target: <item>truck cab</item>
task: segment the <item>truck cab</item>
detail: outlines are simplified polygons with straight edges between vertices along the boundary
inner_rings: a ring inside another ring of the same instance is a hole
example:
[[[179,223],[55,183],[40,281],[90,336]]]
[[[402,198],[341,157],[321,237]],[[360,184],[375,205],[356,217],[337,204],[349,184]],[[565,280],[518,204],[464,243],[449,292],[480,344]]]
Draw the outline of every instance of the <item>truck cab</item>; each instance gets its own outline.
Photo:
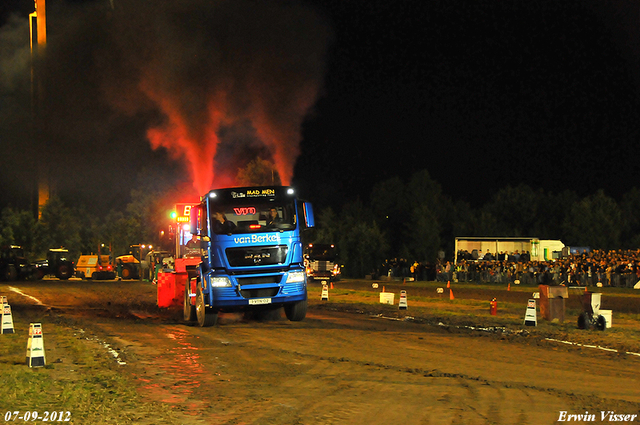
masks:
[[[197,319],[200,326],[210,326],[216,323],[218,312],[251,309],[275,309],[283,306],[288,319],[294,321],[304,320],[307,308],[307,278],[304,265],[301,231],[314,225],[313,213],[311,204],[297,200],[293,188],[277,186],[273,187],[249,187],[213,190],[204,196],[200,204],[191,209],[191,233],[199,236],[201,252],[198,275],[186,285],[184,306],[185,319]]]

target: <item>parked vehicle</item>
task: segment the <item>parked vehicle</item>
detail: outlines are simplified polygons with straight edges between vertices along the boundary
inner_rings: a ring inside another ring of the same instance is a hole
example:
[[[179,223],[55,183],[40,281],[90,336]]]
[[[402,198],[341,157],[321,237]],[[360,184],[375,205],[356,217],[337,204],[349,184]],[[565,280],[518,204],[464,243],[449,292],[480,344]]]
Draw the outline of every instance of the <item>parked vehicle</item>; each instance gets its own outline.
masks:
[[[309,244],[305,250],[305,258],[306,272],[309,279],[311,280],[315,279],[324,281],[328,280],[335,281],[339,280],[341,271],[339,264],[338,265],[336,250],[334,244]]]
[[[47,254],[47,259],[39,260],[34,263],[34,274],[36,279],[42,279],[48,275],[52,275],[62,280],[66,280],[73,276],[75,269],[75,265],[73,261],[69,260],[69,253],[67,249],[61,248],[56,249],[50,249]]]
[[[81,255],[78,261],[76,272],[76,276],[84,279],[101,280],[108,280],[116,278],[116,273],[113,266],[111,263],[109,255]]]
[[[33,274],[33,266],[29,263],[25,257],[23,247],[12,245],[0,248],[0,280],[11,281],[29,279]]]

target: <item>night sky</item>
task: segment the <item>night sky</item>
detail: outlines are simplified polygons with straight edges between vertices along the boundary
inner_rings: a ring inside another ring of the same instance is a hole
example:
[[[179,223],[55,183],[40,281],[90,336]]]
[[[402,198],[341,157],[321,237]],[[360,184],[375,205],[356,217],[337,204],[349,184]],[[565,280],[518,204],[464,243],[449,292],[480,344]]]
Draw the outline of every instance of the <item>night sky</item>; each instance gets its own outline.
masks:
[[[0,23],[0,207],[27,203],[35,163],[45,154],[59,192],[79,195],[102,194],[96,202],[104,209],[119,205],[143,172],[151,178],[158,174],[184,184],[189,172],[184,160],[167,149],[152,150],[146,137],[149,128],[167,128],[166,111],[135,89],[136,79],[154,65],[155,80],[169,81],[162,94],[175,94],[190,121],[196,123],[208,104],[200,92],[218,96],[222,86],[233,95],[226,103],[216,164],[219,170],[232,170],[247,158],[276,152],[266,144],[255,141],[267,133],[258,126],[265,120],[272,128],[298,129],[299,151],[291,182],[319,206],[339,206],[358,197],[366,202],[375,183],[396,176],[404,179],[425,168],[451,198],[481,205],[502,187],[523,183],[555,193],[568,188],[584,196],[602,187],[609,196],[618,197],[640,182],[640,155],[636,146],[640,136],[640,6],[637,2],[567,1],[403,1],[321,0],[277,3],[260,11],[261,19],[250,18],[254,2],[245,2],[202,30],[214,44],[198,44],[200,23],[191,14],[220,16],[213,2],[179,2],[184,10],[170,24],[171,32],[140,27],[140,62],[126,50],[126,29],[113,36],[96,16],[111,13],[109,2],[72,2],[68,8],[55,0],[48,0],[50,42],[47,50],[57,55],[47,74],[57,85],[51,111],[55,118],[48,146],[30,146],[23,129],[29,128],[28,35],[26,15],[31,11],[32,1],[4,1]],[[184,67],[169,60],[191,46],[203,53],[215,47],[231,54]],[[182,40],[175,46],[153,44],[154,34]],[[274,45],[262,34],[283,33]],[[233,30],[242,25],[252,26],[243,37]],[[263,99],[258,103],[252,97],[255,86]],[[170,90],[184,80],[189,89]],[[127,12],[142,13],[145,9],[130,8]],[[149,25],[167,21],[148,19]],[[226,33],[216,30],[228,23]]]

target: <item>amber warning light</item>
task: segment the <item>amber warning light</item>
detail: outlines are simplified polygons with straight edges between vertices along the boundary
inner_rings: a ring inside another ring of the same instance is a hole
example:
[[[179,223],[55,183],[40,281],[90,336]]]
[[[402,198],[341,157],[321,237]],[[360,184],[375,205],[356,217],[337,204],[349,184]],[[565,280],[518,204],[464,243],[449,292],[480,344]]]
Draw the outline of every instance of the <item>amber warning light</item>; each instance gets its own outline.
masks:
[[[198,204],[177,204],[174,212],[170,215],[175,219],[177,223],[189,223],[191,210],[191,209]]]

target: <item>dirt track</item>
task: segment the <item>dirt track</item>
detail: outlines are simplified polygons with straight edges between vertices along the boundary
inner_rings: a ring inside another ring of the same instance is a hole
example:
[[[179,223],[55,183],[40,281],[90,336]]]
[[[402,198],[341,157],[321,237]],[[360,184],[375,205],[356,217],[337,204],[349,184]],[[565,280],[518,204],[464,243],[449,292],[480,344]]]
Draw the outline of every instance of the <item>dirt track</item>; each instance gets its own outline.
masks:
[[[53,307],[51,314],[64,316],[117,349],[121,373],[129,375],[145,398],[171,404],[181,413],[181,423],[368,424],[538,424],[555,423],[563,410],[570,414],[595,414],[599,424],[602,411],[614,410],[618,414],[638,414],[640,410],[640,357],[556,343],[538,337],[469,330],[463,327],[434,325],[416,320],[393,320],[413,312],[386,314],[375,305],[355,313],[351,306],[317,301],[318,289],[313,287],[311,308],[306,321],[293,323],[281,317],[266,322],[246,320],[239,314],[221,315],[220,326],[205,329],[183,324],[173,312],[153,310],[154,293],[149,284],[91,283],[92,294],[78,295],[79,284],[50,283],[45,287],[30,283],[11,285]],[[13,309],[27,312],[34,300],[14,296]],[[147,423],[164,423],[160,417]]]

